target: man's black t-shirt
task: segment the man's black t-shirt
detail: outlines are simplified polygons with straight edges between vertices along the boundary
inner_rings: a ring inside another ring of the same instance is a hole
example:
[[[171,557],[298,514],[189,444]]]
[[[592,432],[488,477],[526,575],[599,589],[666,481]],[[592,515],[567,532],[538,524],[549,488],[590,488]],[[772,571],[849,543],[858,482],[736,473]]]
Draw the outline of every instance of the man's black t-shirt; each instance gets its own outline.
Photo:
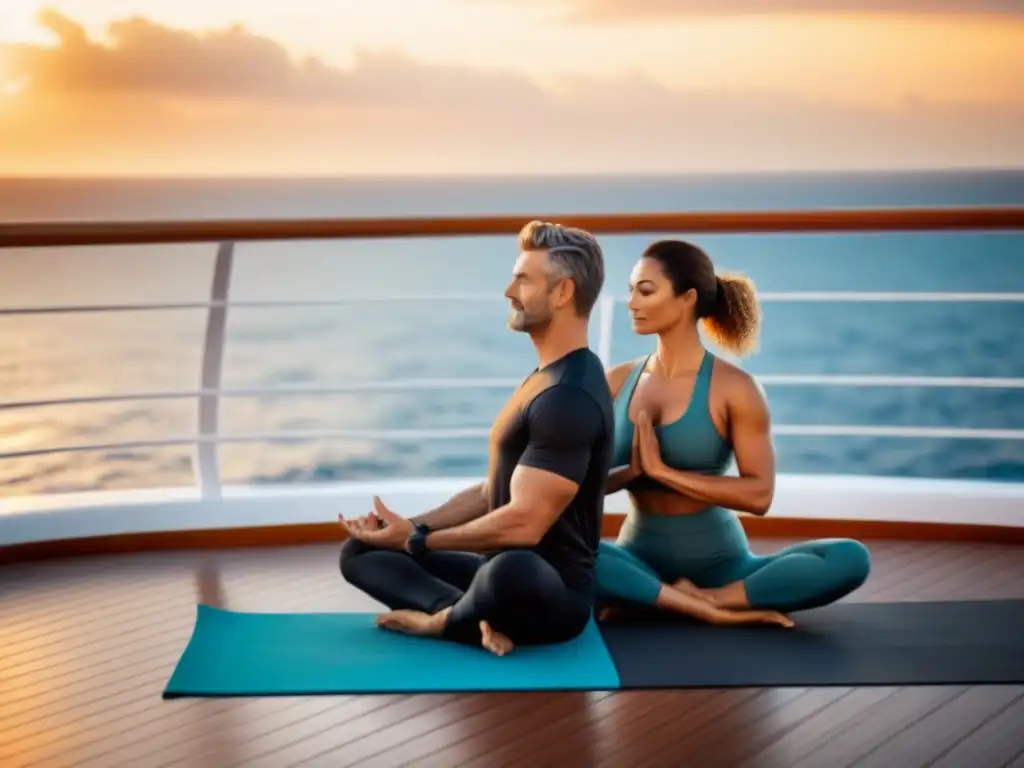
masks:
[[[579,485],[577,493],[534,550],[557,570],[569,588],[586,591],[592,588],[594,563],[600,539],[606,483],[610,466],[614,424],[612,398],[600,360],[589,348],[580,348],[534,372],[514,393],[495,421],[490,436],[489,479],[490,507],[493,511],[511,501],[511,476],[518,465],[541,469],[566,477]]]

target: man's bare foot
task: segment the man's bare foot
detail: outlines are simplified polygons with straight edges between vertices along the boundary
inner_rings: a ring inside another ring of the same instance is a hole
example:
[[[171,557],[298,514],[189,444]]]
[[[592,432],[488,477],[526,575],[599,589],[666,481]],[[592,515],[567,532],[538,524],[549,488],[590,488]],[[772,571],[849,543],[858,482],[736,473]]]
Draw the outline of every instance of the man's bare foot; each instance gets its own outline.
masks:
[[[697,587],[689,580],[681,578],[672,584],[673,588],[684,593],[696,598],[701,599],[713,605],[717,605],[716,601],[711,595]]]
[[[487,621],[481,621],[479,625],[482,637],[482,647],[498,656],[502,656],[512,651],[514,646],[511,640],[504,634],[492,629]]]
[[[424,612],[409,610],[396,610],[376,616],[375,623],[380,628],[416,636],[434,637],[440,636],[444,627],[444,622],[447,611],[432,615]]]

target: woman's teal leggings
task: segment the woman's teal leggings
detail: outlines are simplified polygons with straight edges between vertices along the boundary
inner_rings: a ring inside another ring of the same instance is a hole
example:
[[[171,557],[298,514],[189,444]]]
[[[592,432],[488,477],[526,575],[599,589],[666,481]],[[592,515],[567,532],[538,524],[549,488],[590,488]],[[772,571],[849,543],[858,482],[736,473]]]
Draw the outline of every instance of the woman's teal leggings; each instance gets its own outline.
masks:
[[[653,606],[663,585],[685,577],[701,588],[720,587],[742,580],[751,608],[786,612],[810,609],[831,603],[851,593],[866,581],[870,570],[870,556],[866,547],[856,540],[838,539],[810,541],[785,548],[772,555],[758,556],[750,551],[742,527],[733,513],[718,508],[691,515],[639,520],[630,515],[616,544],[601,542],[596,565],[596,576],[599,598],[625,600]]]

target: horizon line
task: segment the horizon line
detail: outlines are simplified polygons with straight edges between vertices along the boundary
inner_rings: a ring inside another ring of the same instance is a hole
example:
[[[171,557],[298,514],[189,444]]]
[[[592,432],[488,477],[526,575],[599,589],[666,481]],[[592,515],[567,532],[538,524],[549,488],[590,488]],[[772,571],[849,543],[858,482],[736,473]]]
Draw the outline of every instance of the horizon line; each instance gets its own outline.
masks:
[[[712,170],[632,171],[584,171],[548,172],[440,173],[428,172],[329,174],[294,173],[150,174],[116,173],[104,174],[5,174],[0,171],[0,182],[52,181],[386,181],[570,179],[575,178],[686,178],[769,176],[837,176],[950,174],[959,175],[977,173],[1010,175],[1024,173],[1024,164],[1017,166],[953,165],[886,168],[852,168],[770,169],[741,170],[731,169]]]

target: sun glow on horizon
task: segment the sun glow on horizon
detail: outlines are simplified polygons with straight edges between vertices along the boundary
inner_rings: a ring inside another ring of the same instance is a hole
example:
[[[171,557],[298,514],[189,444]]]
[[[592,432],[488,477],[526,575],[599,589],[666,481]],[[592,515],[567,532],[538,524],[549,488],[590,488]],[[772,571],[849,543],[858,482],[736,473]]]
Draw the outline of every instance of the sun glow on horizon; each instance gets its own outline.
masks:
[[[17,81],[9,80],[0,85],[0,96],[8,99],[12,99],[18,96],[24,89],[25,85],[24,81]]]

